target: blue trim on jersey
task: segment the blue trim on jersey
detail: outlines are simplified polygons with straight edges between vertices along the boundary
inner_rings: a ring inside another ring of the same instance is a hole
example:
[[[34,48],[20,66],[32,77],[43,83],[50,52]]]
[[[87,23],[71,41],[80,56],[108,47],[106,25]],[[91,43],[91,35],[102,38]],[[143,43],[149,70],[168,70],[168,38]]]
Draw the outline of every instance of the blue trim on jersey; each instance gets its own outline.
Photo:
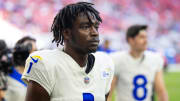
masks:
[[[22,74],[19,73],[15,70],[14,66],[12,69],[12,73],[8,75],[11,77],[16,80],[20,83],[24,85],[26,87],[28,86],[21,80]]]

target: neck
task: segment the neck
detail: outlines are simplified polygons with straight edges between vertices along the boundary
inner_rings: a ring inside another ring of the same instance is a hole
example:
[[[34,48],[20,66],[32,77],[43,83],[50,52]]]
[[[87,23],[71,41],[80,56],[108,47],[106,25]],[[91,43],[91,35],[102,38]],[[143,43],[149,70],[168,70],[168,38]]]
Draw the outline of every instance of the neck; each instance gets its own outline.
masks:
[[[71,56],[80,66],[80,67],[84,67],[87,63],[88,58],[88,54],[84,54],[80,52],[78,52],[78,51],[73,49],[69,47],[64,47],[64,52]]]
[[[18,73],[23,74],[24,70],[24,67],[22,66],[18,66],[14,69],[16,69]]]
[[[133,58],[140,58],[143,54],[143,52],[141,51],[132,50],[131,49],[130,54]]]

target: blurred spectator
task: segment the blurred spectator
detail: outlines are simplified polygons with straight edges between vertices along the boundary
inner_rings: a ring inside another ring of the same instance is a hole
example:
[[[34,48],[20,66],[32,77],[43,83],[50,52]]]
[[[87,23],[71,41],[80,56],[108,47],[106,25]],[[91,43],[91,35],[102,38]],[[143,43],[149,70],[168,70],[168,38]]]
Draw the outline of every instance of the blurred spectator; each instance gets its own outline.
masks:
[[[10,60],[8,55],[9,55],[8,51],[7,46],[4,40],[0,40],[0,101],[5,101],[4,98],[4,93],[7,88],[7,75],[9,71],[8,70],[8,69],[11,65],[12,62],[8,60]]]
[[[8,79],[8,88],[6,92],[5,93],[5,100],[8,101],[24,101],[25,99],[26,89],[26,85],[21,79],[22,74],[24,70],[25,64],[25,62],[30,53],[36,50],[37,50],[36,45],[36,40],[30,37],[24,37],[18,41],[15,46],[13,54],[13,58],[14,66],[16,66],[12,68],[12,72],[9,74]]]
[[[3,88],[4,84],[2,80],[0,80],[0,101],[3,101],[4,97],[4,91],[2,90],[4,87]],[[1,53],[1,52],[6,46],[5,42],[2,40],[0,40],[0,55]],[[3,78],[4,74],[3,76],[2,72],[0,68],[0,78]]]
[[[161,32],[166,32],[169,28],[173,28],[175,30],[179,30],[180,17],[179,10],[180,6],[180,1],[178,0],[173,0],[173,2],[169,2],[168,0],[114,0],[104,1],[98,0],[88,0],[91,2],[95,3],[100,11],[102,16],[102,17],[107,20],[104,20],[103,25],[104,27],[109,29],[110,30],[115,30],[117,31],[121,29],[125,31],[128,26],[128,25],[132,23],[132,17],[134,22],[138,19],[137,16],[141,17],[141,18],[146,18],[143,20],[149,21],[149,24],[156,27],[156,28],[161,29]],[[40,29],[40,32],[48,32],[51,24],[48,23],[51,23],[56,12],[64,5],[66,5],[70,3],[79,1],[81,0],[60,0],[62,1],[56,0],[37,0],[39,1],[33,0],[1,0],[0,5],[0,11],[3,15],[3,18],[15,24],[19,27],[24,29],[27,25],[29,29],[30,28],[38,30]],[[142,23],[142,19],[137,21]]]
[[[110,53],[114,51],[111,49],[110,48],[110,41],[109,40],[105,40],[103,44],[102,45],[98,47],[98,51],[103,51],[107,53]]]

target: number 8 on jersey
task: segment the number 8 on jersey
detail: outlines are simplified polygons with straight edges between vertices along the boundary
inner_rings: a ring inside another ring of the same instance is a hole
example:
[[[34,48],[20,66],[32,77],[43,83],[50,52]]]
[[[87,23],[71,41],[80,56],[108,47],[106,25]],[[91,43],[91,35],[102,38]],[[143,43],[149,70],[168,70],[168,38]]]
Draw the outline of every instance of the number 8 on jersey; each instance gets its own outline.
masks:
[[[141,75],[136,75],[133,80],[134,89],[133,90],[133,96],[136,100],[140,101],[144,100],[147,96],[147,87],[146,89],[147,80],[145,76],[140,74]],[[143,92],[142,96],[139,96],[138,94],[138,90],[141,89],[143,90]],[[140,80],[142,80],[142,83],[139,83]]]

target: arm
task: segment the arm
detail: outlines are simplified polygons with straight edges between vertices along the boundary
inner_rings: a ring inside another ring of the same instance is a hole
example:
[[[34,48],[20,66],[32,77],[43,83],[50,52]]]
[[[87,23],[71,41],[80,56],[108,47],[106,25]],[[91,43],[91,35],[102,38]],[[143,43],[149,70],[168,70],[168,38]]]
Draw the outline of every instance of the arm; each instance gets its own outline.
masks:
[[[27,89],[26,100],[24,101],[50,101],[50,97],[48,93],[42,86],[35,82],[30,80],[28,84]]]
[[[109,95],[107,101],[112,101],[112,95],[117,83],[117,78],[118,77],[114,76],[111,86],[111,91],[110,89]]]
[[[0,92],[0,101],[3,101],[4,93],[1,89]]]
[[[108,92],[105,96],[105,101],[108,101],[108,98],[109,94]]]
[[[163,74],[162,70],[158,72],[157,71],[155,78],[155,90],[156,92],[158,97],[158,101],[168,101],[168,94],[166,90],[163,78]]]

